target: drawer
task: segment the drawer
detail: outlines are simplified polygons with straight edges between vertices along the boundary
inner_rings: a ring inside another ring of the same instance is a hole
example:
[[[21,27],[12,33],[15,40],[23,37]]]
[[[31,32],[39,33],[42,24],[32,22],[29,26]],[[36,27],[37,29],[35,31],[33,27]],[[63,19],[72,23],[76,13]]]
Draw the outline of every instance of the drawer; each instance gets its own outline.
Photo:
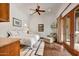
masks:
[[[18,41],[14,42],[5,46],[1,47],[0,48],[0,56],[19,56],[20,54],[20,43],[21,42]]]

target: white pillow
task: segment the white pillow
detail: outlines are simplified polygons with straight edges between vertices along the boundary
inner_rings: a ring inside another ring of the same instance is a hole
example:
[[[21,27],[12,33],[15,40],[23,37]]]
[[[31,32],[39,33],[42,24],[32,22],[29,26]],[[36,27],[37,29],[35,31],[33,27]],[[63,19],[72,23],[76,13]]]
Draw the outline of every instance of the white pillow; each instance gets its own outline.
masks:
[[[10,34],[10,38],[18,38],[19,37],[17,31],[10,31],[11,35]]]
[[[17,36],[18,35],[16,31],[11,31],[11,35],[13,36]]]

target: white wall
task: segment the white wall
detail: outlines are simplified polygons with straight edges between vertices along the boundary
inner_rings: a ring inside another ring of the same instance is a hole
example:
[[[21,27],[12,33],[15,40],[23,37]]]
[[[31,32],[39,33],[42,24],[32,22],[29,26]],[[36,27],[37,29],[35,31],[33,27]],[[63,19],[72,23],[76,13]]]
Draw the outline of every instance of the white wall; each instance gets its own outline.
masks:
[[[51,27],[50,27],[53,21],[55,21],[55,17],[51,14],[46,15],[48,14],[44,15],[40,15],[36,14],[36,15],[31,16],[31,19],[29,23],[30,23],[30,28],[32,32],[37,33],[38,33],[42,36],[46,36],[52,32],[55,32],[55,30],[51,30]],[[44,32],[38,32],[38,24],[44,24]]]
[[[27,17],[26,16],[22,11],[21,12],[19,8],[18,10],[18,7],[14,4],[10,4],[10,22],[0,22],[0,37],[4,37],[8,35],[6,35],[7,31],[14,30],[23,30],[25,28],[23,26],[26,22]],[[13,17],[17,18],[18,19],[22,20],[22,27],[14,27],[13,24]]]
[[[8,31],[9,27],[9,22],[0,22],[0,37],[6,37],[7,36],[6,33]]]
[[[23,25],[27,22],[25,20],[27,19],[25,13],[22,12],[24,11],[20,11],[20,10],[17,6],[16,4],[10,4],[10,17],[11,23],[10,21],[11,25],[13,22],[13,17],[18,18],[16,19],[22,20],[22,27],[13,27],[13,26],[12,24],[11,26],[12,28],[10,29],[15,29],[16,31],[16,29],[20,30],[18,29],[22,30],[23,29]]]

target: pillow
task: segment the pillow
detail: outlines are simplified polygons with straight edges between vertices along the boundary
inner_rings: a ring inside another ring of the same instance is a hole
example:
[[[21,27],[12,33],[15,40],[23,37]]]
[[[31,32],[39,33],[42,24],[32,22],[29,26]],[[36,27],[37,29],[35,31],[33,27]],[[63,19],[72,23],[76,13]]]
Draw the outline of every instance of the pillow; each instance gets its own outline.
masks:
[[[17,36],[18,35],[16,31],[10,31],[12,36]]]
[[[8,32],[10,36],[8,37],[12,38],[16,38],[19,37],[17,31],[12,31]]]

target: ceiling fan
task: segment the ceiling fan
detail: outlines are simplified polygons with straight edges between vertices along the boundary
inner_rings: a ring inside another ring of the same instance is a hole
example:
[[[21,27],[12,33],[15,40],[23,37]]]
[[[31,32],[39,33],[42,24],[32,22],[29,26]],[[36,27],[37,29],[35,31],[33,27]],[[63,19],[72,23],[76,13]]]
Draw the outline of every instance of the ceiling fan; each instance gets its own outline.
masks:
[[[39,13],[37,14],[41,15],[41,12],[45,12],[45,10],[40,9],[40,6],[38,4],[36,9],[29,9],[35,11],[35,12],[30,15],[32,15],[36,13]]]

